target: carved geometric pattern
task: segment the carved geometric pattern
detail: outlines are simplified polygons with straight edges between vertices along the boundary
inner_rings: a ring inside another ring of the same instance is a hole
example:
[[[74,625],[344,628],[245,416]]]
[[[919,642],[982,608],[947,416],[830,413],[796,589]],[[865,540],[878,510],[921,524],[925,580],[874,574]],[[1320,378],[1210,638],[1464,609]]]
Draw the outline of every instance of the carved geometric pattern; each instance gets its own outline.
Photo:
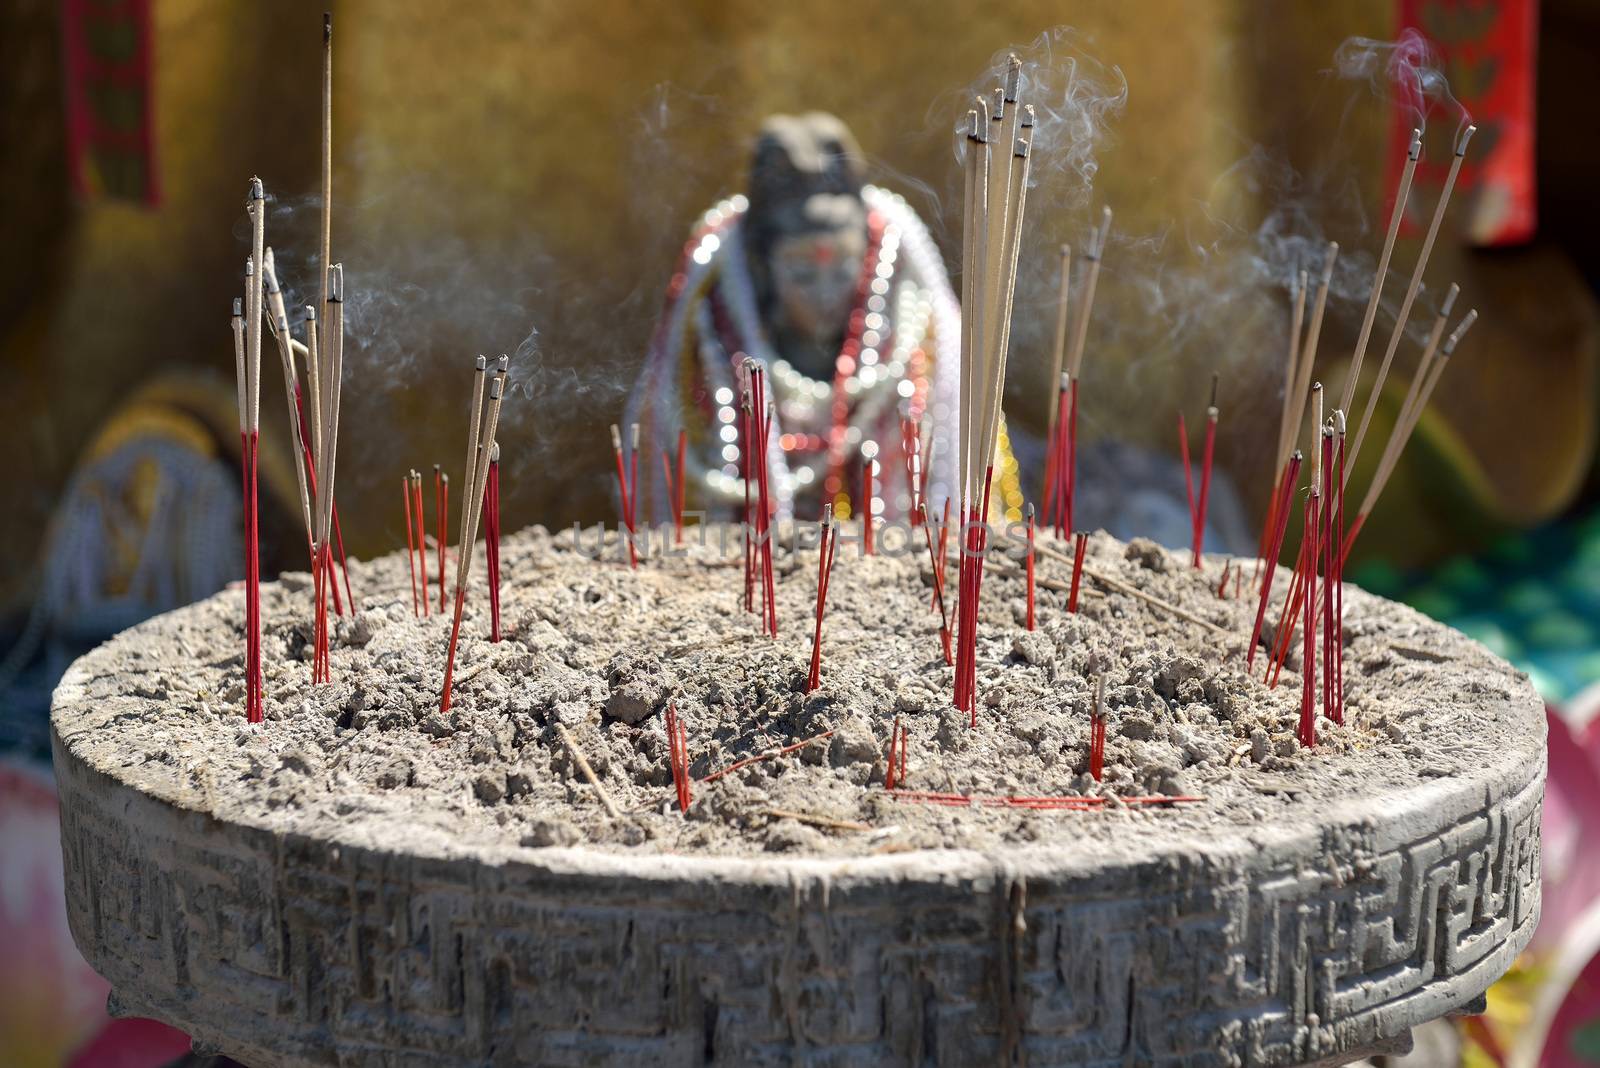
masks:
[[[618,857],[555,849],[503,865],[387,854],[229,824],[152,799],[89,766],[55,735],[69,912],[79,948],[112,985],[121,1010],[161,1018],[252,1065],[781,1064],[1277,1065],[1310,1062],[1374,1044],[1476,999],[1526,944],[1538,919],[1543,761],[1514,771],[1500,791],[1443,779],[1380,821],[1332,812],[1320,841],[1220,841],[1204,854],[1089,867],[1080,856],[1034,850],[1005,860],[957,852],[933,875],[900,856],[841,862],[747,862]]]

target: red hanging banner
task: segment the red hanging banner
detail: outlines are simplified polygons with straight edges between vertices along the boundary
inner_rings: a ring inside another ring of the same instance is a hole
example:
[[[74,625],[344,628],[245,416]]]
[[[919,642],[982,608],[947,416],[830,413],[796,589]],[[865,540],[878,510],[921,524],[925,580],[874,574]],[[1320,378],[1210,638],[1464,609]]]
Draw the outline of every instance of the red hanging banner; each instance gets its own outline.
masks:
[[[160,198],[155,163],[153,118],[152,35],[150,0],[63,0],[61,7],[69,168],[77,194],[86,199],[104,196],[155,206]]]
[[[1534,149],[1538,0],[1398,0],[1399,30],[1421,33],[1438,53],[1440,67],[1453,93],[1477,126],[1458,181],[1457,196],[1468,206],[1467,239],[1477,246],[1513,245],[1531,240],[1537,226]],[[1435,109],[1424,157],[1415,176],[1417,187],[1439,189],[1448,168],[1450,138],[1439,136],[1438,124],[1447,122],[1453,135],[1457,117]],[[1415,118],[1403,100],[1395,108],[1389,172],[1391,197],[1397,183]],[[1413,198],[1404,224],[1408,233],[1420,234],[1433,207],[1426,198]]]

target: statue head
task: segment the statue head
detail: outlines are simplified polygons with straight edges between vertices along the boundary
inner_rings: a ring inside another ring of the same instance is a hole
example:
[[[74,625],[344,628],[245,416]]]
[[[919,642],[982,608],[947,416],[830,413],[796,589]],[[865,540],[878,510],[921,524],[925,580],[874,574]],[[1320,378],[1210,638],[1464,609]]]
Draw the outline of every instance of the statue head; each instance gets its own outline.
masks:
[[[867,241],[866,212],[861,198],[862,166],[859,150],[847,127],[834,116],[817,112],[797,116],[775,115],[763,123],[752,160],[748,188],[749,208],[745,224],[749,263],[762,316],[771,333],[826,348],[837,344],[846,327]],[[800,367],[808,373],[826,374],[830,367]]]

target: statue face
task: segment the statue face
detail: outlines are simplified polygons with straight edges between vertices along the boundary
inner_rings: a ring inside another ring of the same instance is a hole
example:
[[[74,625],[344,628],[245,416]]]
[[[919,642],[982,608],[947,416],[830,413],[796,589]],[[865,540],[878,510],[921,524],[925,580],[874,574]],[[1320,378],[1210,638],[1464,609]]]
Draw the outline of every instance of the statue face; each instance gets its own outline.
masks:
[[[854,229],[806,233],[779,239],[772,248],[771,277],[782,323],[795,333],[820,342],[836,338],[845,328],[865,252],[865,236]]]

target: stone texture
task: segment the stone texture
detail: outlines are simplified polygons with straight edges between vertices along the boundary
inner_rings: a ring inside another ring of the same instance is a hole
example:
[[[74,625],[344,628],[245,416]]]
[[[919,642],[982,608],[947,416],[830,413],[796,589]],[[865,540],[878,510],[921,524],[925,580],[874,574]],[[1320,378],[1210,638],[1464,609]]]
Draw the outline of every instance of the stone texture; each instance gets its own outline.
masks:
[[[951,850],[848,859],[639,857],[575,848],[504,850],[429,840],[410,852],[220,820],[183,800],[131,788],[115,763],[79,744],[97,668],[94,653],[71,668],[56,695],[53,728],[71,928],[87,959],[114,984],[116,1010],[161,1018],[251,1065],[662,1064],[1077,1064],[1272,1065],[1328,1061],[1406,1042],[1410,1026],[1473,1003],[1527,942],[1539,916],[1539,822],[1545,772],[1541,710],[1523,697],[1510,701],[1528,728],[1493,761],[1404,793],[1331,808],[1320,825],[1234,830],[1177,845],[1150,838],[1098,857],[1063,842],[988,854]]]

